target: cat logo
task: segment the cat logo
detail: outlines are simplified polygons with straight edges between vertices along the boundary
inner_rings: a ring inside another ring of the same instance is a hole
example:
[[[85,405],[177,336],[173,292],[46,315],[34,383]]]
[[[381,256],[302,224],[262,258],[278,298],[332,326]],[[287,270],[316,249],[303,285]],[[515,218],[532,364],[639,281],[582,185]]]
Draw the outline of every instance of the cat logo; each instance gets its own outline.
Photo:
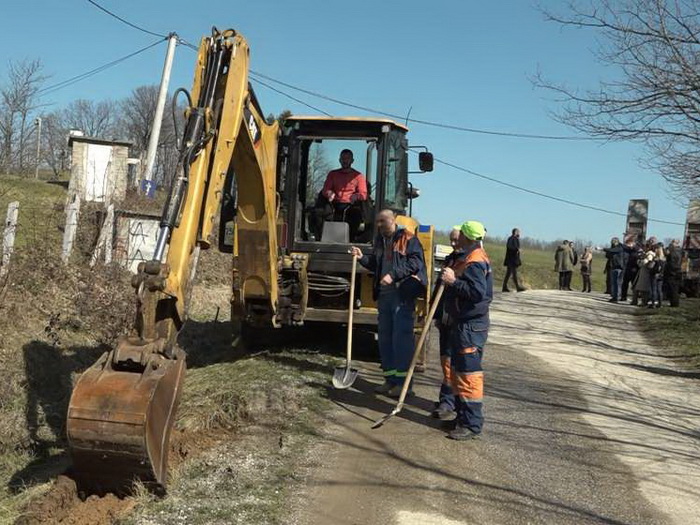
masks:
[[[259,141],[261,137],[261,132],[256,120],[252,112],[246,107],[244,110],[244,118],[254,146],[256,146]]]

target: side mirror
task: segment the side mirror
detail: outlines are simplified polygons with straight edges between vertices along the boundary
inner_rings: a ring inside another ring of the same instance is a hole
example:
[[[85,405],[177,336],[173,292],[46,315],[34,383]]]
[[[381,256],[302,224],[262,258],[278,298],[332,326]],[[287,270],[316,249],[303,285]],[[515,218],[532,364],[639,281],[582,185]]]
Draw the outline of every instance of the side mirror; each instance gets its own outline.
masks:
[[[420,190],[410,185],[408,190],[407,193],[407,198],[410,199],[414,199],[419,197],[420,195]]]
[[[425,151],[419,153],[419,168],[421,172],[432,172],[434,168],[434,163],[433,154],[429,152]]]

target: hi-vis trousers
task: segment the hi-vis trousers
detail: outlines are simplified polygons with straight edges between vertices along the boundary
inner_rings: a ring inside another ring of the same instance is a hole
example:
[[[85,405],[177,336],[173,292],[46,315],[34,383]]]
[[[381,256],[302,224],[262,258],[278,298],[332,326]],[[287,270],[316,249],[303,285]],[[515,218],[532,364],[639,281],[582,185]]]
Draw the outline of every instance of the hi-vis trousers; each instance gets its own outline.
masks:
[[[481,432],[483,424],[483,416],[482,409],[483,401],[484,379],[482,367],[482,359],[484,346],[487,340],[489,323],[487,319],[473,319],[473,320],[458,322],[452,326],[450,337],[451,368],[450,373],[452,384],[452,390],[455,396],[457,419],[459,425],[467,428],[476,434]]]

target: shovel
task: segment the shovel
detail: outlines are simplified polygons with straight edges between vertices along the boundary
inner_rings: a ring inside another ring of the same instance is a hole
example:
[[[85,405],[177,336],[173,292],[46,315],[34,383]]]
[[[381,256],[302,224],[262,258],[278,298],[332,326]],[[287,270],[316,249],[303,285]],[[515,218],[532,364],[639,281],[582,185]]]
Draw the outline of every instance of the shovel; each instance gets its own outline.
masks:
[[[370,428],[375,429],[381,427],[384,423],[397,414],[402,410],[416,364],[420,355],[430,329],[430,325],[444,290],[444,283],[440,283],[430,308],[420,337],[415,349],[410,366],[403,384],[402,390],[396,407],[388,414],[379,419]]]
[[[335,389],[346,389],[352,386],[358,375],[358,370],[351,367],[352,345],[352,338],[354,303],[355,282],[356,274],[357,257],[353,255],[352,260],[351,278],[349,294],[349,308],[348,321],[347,344],[347,354],[345,367],[336,367],[333,374],[332,383]]]

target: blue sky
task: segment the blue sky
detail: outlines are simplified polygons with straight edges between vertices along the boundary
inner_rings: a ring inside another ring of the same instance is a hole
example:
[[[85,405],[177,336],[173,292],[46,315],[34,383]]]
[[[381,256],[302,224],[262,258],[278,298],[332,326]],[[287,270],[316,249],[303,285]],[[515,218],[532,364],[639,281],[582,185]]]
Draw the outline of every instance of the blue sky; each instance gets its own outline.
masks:
[[[570,136],[574,132],[550,118],[558,106],[551,95],[533,87],[528,78],[539,69],[549,78],[576,86],[593,87],[602,76],[613,74],[594,60],[595,33],[563,29],[546,21],[529,0],[468,1],[360,0],[342,2],[334,0],[256,1],[208,0],[200,2],[177,0],[100,0],[103,5],[134,22],[160,34],[174,31],[195,44],[213,26],[235,28],[249,38],[252,69],[315,91],[402,115],[412,106],[411,117],[485,129]],[[410,142],[429,146],[437,157],[511,183],[624,213],[630,198],[650,198],[650,217],[683,222],[685,210],[669,197],[661,177],[640,167],[637,158],[643,153],[640,145],[532,140],[476,135],[411,125]],[[578,238],[600,242],[623,232],[624,218],[580,209],[518,192],[438,165],[432,174],[411,176],[422,192],[414,204],[414,216],[443,229],[469,218],[483,221],[492,235],[505,236],[513,226],[519,226],[525,235],[543,239]],[[9,59],[41,57],[53,84],[147,45],[156,39],[121,24],[82,0],[5,0],[0,33],[0,80]],[[50,95],[45,102],[59,106],[77,98],[122,98],[135,86],[159,81],[166,46],[158,46],[108,71]],[[181,46],[177,49],[171,87],[190,86],[195,53]],[[256,89],[266,114],[288,108],[299,115],[311,110],[261,86]],[[293,94],[335,115],[363,114],[294,92]],[[650,231],[661,238],[682,236],[682,226],[651,224]]]

